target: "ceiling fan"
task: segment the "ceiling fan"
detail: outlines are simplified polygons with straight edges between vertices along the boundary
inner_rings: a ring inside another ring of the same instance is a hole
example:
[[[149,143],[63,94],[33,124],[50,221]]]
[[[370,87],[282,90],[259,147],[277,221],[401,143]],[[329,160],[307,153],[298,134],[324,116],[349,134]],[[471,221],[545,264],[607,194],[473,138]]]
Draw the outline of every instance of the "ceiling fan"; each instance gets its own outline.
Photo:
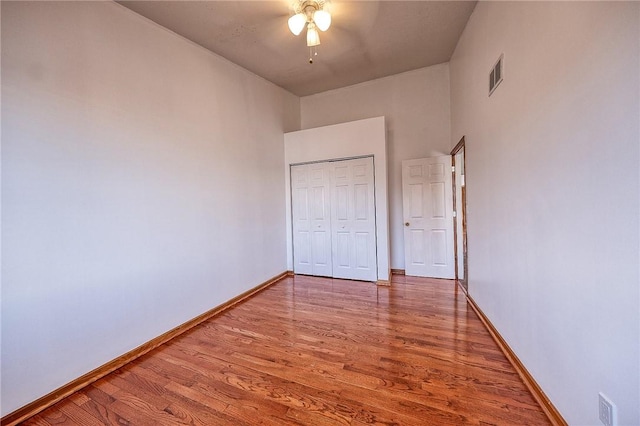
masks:
[[[306,25],[307,29],[306,39],[309,50],[309,63],[313,63],[313,56],[317,55],[316,47],[320,44],[320,38],[318,30],[325,31],[331,26],[331,15],[329,10],[330,0],[293,0],[292,7],[295,14],[288,19],[288,25],[290,30],[294,35],[298,36]]]

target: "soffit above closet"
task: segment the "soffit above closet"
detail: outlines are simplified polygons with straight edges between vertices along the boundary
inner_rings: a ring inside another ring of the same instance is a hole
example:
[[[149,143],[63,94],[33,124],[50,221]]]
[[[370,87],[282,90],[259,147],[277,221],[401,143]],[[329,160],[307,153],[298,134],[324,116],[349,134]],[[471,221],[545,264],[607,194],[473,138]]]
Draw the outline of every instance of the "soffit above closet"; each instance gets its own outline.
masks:
[[[123,0],[118,3],[299,96],[304,96],[449,61],[461,34],[475,6],[476,1],[349,1],[331,0],[332,24],[328,31],[320,34],[321,42],[314,64],[308,64],[309,53],[303,33],[297,37],[290,33],[286,23],[289,13],[288,1],[205,1]]]

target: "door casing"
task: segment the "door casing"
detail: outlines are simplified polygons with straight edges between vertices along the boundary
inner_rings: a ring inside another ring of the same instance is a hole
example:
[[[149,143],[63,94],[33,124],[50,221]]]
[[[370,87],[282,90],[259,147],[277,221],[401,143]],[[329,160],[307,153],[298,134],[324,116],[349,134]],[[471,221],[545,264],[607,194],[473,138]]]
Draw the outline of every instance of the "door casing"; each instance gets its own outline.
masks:
[[[451,153],[453,169],[452,174],[453,202],[453,208],[456,213],[454,220],[454,240],[455,278],[460,284],[465,291],[468,291],[468,260],[467,237],[466,180],[465,136],[463,136],[456,146],[452,149]],[[462,160],[463,161],[456,161],[456,157]],[[459,269],[462,263],[462,271]]]
[[[376,219],[375,204],[375,177],[373,156],[290,165],[291,182],[293,254],[294,273],[371,281],[377,281]],[[327,247],[330,260],[327,260]]]

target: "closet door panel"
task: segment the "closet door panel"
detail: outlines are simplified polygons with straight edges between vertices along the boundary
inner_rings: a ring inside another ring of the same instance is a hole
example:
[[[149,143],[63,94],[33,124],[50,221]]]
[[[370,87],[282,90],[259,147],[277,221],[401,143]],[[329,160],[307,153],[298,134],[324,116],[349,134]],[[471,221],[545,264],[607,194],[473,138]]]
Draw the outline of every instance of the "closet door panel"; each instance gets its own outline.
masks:
[[[377,279],[376,241],[375,230],[375,212],[373,158],[357,159],[334,162],[333,178],[331,182],[333,265],[333,277],[340,278],[374,281]]]
[[[325,276],[332,276],[331,230],[330,199],[330,183],[329,170],[325,164],[295,165],[291,167],[293,241],[294,253],[294,272],[298,274]]]
[[[292,203],[292,220],[293,236],[294,258],[294,272],[297,274],[312,274],[311,228],[309,217],[309,183],[308,168],[305,166],[291,166],[291,173]]]

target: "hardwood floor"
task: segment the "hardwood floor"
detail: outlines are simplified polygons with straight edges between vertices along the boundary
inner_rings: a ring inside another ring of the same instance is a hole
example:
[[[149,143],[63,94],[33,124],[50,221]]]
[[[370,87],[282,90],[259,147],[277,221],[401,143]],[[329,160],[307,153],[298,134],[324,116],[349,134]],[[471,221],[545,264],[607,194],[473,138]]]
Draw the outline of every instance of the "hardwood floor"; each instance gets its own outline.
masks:
[[[166,425],[183,424],[206,425],[462,425],[528,425],[549,424],[547,418],[452,281],[424,279],[394,275],[391,287],[376,286],[370,283],[299,276],[286,278],[247,300],[78,392],[22,424],[28,425]]]

